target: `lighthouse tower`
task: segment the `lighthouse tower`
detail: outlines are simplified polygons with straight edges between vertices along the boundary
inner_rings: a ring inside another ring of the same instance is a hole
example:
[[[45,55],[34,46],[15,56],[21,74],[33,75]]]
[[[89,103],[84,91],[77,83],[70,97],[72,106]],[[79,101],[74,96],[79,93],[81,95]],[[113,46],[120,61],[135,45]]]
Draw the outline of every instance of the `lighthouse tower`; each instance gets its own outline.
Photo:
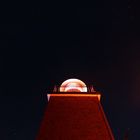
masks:
[[[78,79],[68,79],[62,83],[60,87],[55,87],[54,92],[50,94],[46,95],[48,96],[48,104],[45,111],[38,134],[36,140],[114,140],[114,138],[110,128],[102,107],[100,101],[101,95],[100,93],[95,91],[92,86],[88,87],[85,83]]]

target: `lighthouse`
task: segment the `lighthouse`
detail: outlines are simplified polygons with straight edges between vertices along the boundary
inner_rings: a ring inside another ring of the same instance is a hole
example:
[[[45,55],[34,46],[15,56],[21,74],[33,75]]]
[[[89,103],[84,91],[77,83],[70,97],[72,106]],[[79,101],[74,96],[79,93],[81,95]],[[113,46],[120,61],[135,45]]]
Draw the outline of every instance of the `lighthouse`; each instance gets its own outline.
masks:
[[[100,102],[101,94],[97,91],[94,90],[93,86],[88,86],[82,81],[78,79],[73,78],[65,81],[58,87],[55,87],[53,92],[49,94],[47,94],[48,101],[48,105],[47,105],[44,113],[36,139],[37,140],[114,140],[114,137],[104,112],[102,106]]]

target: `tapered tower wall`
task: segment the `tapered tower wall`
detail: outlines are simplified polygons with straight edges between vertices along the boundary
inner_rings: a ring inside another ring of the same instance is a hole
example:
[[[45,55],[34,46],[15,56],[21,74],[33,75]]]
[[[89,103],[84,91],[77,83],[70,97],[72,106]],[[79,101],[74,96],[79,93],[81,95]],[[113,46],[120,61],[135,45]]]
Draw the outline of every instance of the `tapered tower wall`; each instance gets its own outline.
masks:
[[[102,107],[100,103],[100,93],[96,92],[94,94],[88,93],[81,93],[83,92],[77,93],[70,92],[68,93],[60,93],[50,94],[50,98],[44,114],[43,120],[42,120],[39,132],[37,136],[36,140],[114,140],[111,130],[108,123]]]

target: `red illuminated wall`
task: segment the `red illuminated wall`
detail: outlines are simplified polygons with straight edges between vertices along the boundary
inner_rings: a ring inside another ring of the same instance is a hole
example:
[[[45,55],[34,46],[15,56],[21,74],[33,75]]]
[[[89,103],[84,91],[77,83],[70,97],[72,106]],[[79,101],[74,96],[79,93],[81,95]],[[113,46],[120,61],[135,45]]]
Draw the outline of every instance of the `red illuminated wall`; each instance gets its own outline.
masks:
[[[88,93],[86,93],[86,96],[51,96],[47,107],[45,111],[44,115],[37,138],[36,140],[114,140],[112,133],[105,116],[99,100],[99,96],[88,96],[87,97]]]

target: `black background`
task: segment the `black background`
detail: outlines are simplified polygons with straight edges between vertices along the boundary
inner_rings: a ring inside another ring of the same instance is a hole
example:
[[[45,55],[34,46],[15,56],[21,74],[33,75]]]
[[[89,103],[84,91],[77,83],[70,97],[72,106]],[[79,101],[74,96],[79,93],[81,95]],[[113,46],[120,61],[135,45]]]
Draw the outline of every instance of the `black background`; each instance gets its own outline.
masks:
[[[47,103],[46,96],[47,93],[52,91],[54,85],[59,85],[65,80],[71,78],[79,78],[87,84],[92,84],[96,90],[102,92],[102,104],[110,125],[115,136],[116,140],[120,140],[127,136],[133,140],[140,140],[139,130],[140,120],[139,122],[140,112],[140,40],[139,34],[140,32],[139,11],[138,3],[130,1],[95,1],[91,4],[92,8],[83,8],[77,3],[63,3],[65,2],[51,3],[36,2],[30,3],[10,3],[2,5],[1,11],[0,36],[0,79],[1,83],[0,96],[0,136],[2,140],[34,140],[39,128],[40,122],[42,118],[45,107]]]

